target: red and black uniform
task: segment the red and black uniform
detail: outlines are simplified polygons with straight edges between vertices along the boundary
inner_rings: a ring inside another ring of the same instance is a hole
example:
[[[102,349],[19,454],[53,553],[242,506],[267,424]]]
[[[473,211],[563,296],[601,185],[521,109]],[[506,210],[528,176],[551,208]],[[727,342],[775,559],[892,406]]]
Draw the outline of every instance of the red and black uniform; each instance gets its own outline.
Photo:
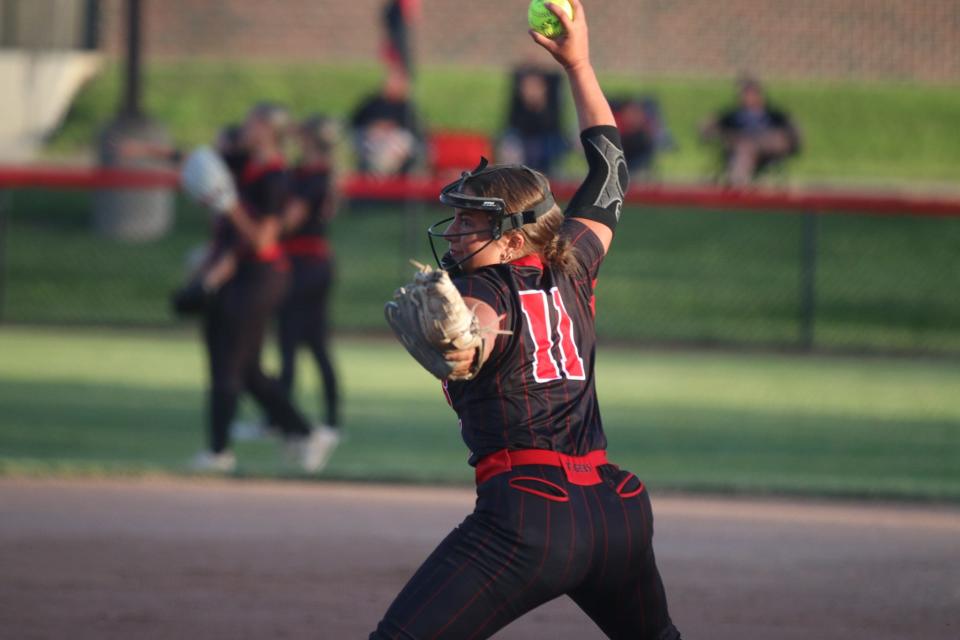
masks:
[[[445,539],[408,582],[373,633],[371,639],[486,638],[531,609],[566,593],[612,638],[676,640],[681,636],[670,620],[664,590],[652,549],[653,519],[648,493],[634,474],[607,463],[604,436],[595,387],[594,287],[605,252],[599,238],[580,220],[591,219],[616,227],[627,177],[619,136],[614,127],[594,127],[581,134],[592,171],[569,207],[560,233],[571,243],[578,266],[567,274],[531,256],[506,264],[485,267],[454,281],[463,295],[484,301],[505,317],[503,326],[513,333],[498,337],[491,355],[474,380],[446,384],[447,398],[457,413],[476,473],[478,498],[474,512]]]
[[[238,263],[236,275],[217,292],[205,317],[204,331],[209,360],[211,386],[209,406],[210,414],[210,450],[216,454],[228,448],[230,427],[235,416],[240,393],[247,390],[262,407],[272,422],[288,436],[306,436],[311,428],[302,415],[294,408],[279,382],[265,376],[260,360],[267,324],[283,298],[288,286],[289,266],[278,243],[255,252],[240,241],[238,232],[226,218],[220,218],[215,234],[219,250],[236,250]],[[287,195],[288,177],[282,161],[260,165],[248,164],[243,171],[238,186],[241,203],[248,214],[258,220],[280,214]]]
[[[328,239],[328,222],[334,202],[333,177],[327,166],[300,167],[293,175],[292,197],[300,200],[307,206],[307,216],[301,225],[284,239],[283,247],[292,267],[292,286],[280,310],[278,329],[282,360],[281,383],[290,395],[294,387],[297,348],[305,344],[313,355],[323,381],[325,423],[333,428],[339,425],[339,406],[337,377],[328,351],[329,321],[328,307],[334,272],[334,259]]]
[[[212,245],[208,259],[209,264],[214,262],[228,252],[233,250],[241,244],[237,231],[227,216],[218,215],[213,218],[212,225]],[[248,152],[235,149],[227,151],[220,151],[219,154],[231,175],[235,185],[241,190],[244,183],[245,168],[250,164],[250,157]]]
[[[462,295],[487,302],[499,315],[505,315],[511,335],[499,338],[487,362],[473,381],[447,383],[447,395],[459,418],[464,439],[471,452],[471,465],[503,449],[546,449],[580,456],[606,447],[592,374],[595,342],[591,304],[593,284],[604,250],[596,235],[575,219],[569,219],[561,232],[571,238],[584,266],[573,278],[547,268],[535,254],[507,264],[491,266],[456,281]]]

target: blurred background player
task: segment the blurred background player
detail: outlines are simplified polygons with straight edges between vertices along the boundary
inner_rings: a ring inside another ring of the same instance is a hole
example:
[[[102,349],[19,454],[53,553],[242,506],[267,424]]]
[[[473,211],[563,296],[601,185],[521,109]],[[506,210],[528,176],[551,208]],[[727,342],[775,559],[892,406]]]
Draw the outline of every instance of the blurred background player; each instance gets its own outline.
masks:
[[[237,276],[238,254],[242,254],[242,243],[238,243],[237,230],[228,215],[216,215],[212,222],[211,240],[207,246],[189,254],[187,284],[176,291],[171,299],[174,310],[180,315],[200,315],[204,321],[204,333],[210,364],[212,390],[209,401],[210,421],[210,451],[198,454],[191,464],[194,469],[202,471],[231,471],[235,466],[235,457],[224,449],[227,441],[220,432],[226,403],[217,388],[225,383],[214,379],[224,375],[224,363],[240,356],[242,351],[248,348],[243,342],[256,339],[256,329],[234,314],[238,308],[224,308],[224,299],[235,297],[233,285],[221,296],[221,289]],[[282,140],[278,137],[275,151],[266,151],[267,143],[250,143],[250,122],[244,124],[227,124],[218,134],[213,147],[223,160],[237,184],[242,188],[251,158],[251,147],[275,158],[279,156]],[[126,158],[151,157],[179,164],[184,157],[183,150],[173,146],[137,140],[126,140],[118,145],[118,152]],[[232,425],[231,431],[242,438],[252,439],[266,434],[261,425],[239,423]],[[271,111],[275,126],[282,127],[287,118],[280,106],[263,104],[254,108],[251,114],[268,115]],[[327,442],[332,439],[321,431],[313,439],[313,459],[326,459],[322,452],[330,448]],[[320,463],[310,463],[311,470],[319,470]],[[247,317],[246,321],[256,322],[256,317]],[[276,428],[271,417],[265,421]],[[254,134],[255,139],[267,137]],[[285,180],[284,185],[290,186],[290,180]],[[292,372],[288,376],[292,383]]]
[[[267,323],[279,306],[288,287],[289,267],[280,244],[282,225],[281,216],[288,191],[288,174],[281,150],[284,133],[289,125],[289,117],[285,109],[275,104],[263,103],[251,109],[243,129],[243,143],[249,154],[238,184],[240,204],[222,215],[218,231],[219,243],[231,248],[236,258],[235,271],[213,298],[205,316],[204,336],[208,354],[211,383],[209,401],[209,448],[196,456],[192,468],[201,471],[229,472],[235,468],[236,460],[230,449],[230,429],[242,390],[249,392],[284,435],[290,448],[306,471],[315,471],[319,466],[324,445],[323,439],[294,407],[280,382],[264,375],[260,360]]]
[[[570,146],[562,132],[562,105],[560,90],[563,80],[559,73],[534,66],[522,66],[513,72],[511,95],[506,129],[501,139],[498,154],[499,162],[523,164],[549,175]]]
[[[324,466],[329,455],[339,442],[339,404],[337,376],[329,352],[329,303],[334,271],[333,253],[328,238],[328,223],[336,213],[338,199],[333,162],[333,154],[339,126],[332,118],[314,114],[294,129],[301,149],[301,160],[292,177],[291,195],[283,214],[283,247],[292,267],[292,285],[280,309],[278,326],[282,365],[280,381],[291,398],[295,387],[297,351],[300,346],[306,345],[314,357],[322,382],[324,423],[316,429],[317,446],[321,449],[318,470]]]
[[[208,244],[191,250],[186,257],[187,274],[186,285],[177,290],[172,297],[172,306],[179,315],[203,314],[216,291],[235,274],[235,258],[231,244],[232,236],[227,220],[222,216],[215,216],[211,223],[211,239]],[[214,149],[228,168],[235,183],[239,184],[243,170],[249,160],[249,153],[243,139],[243,125],[231,122],[221,128],[214,142]],[[148,157],[167,161],[178,166],[185,156],[183,150],[175,146],[142,140],[126,139],[116,144],[118,155],[127,159]]]
[[[798,153],[800,149],[800,136],[788,113],[770,106],[760,82],[750,77],[738,81],[738,104],[731,108],[712,117],[701,126],[701,136],[706,141],[719,141],[721,148],[723,166],[722,181],[734,186],[743,186],[748,184],[764,170]]]

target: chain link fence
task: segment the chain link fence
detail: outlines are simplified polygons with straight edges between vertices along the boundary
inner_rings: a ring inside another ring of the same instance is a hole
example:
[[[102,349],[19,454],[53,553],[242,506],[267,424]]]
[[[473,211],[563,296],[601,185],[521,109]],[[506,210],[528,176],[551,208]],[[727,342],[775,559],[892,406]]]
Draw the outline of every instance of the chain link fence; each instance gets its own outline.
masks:
[[[736,211],[697,208],[628,206],[598,285],[598,332],[607,340],[678,345],[727,345],[748,347],[960,354],[960,217],[929,217],[910,215],[831,214],[826,212]],[[189,202],[177,200],[174,228],[161,239],[138,243],[104,238],[95,231],[93,212],[94,192],[82,189],[16,189],[3,192],[0,249],[0,321],[6,323],[162,327],[178,324],[168,307],[169,294],[185,277],[188,254],[205,242],[209,221],[204,212]],[[383,332],[382,304],[411,273],[408,259],[430,260],[424,229],[448,212],[438,207],[416,203],[347,204],[332,226],[338,276],[332,312],[340,332]]]

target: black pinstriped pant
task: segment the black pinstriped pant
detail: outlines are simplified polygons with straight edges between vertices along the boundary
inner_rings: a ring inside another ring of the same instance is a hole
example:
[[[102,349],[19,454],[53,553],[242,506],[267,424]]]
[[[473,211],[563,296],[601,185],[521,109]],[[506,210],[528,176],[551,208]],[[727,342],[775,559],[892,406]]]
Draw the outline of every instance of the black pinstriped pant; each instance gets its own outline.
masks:
[[[679,640],[680,636],[670,619],[664,590],[652,549],[653,521],[649,497],[636,478],[610,464],[599,468],[602,483],[586,487],[569,484],[560,467],[522,466],[490,479],[479,486],[475,511],[436,548],[396,598],[370,639],[426,640],[436,638],[463,640],[488,637],[533,608],[565,594],[571,597],[611,639]]]
[[[325,423],[333,428],[339,426],[339,398],[337,376],[330,357],[328,341],[329,336],[328,305],[333,277],[333,262],[329,259],[315,259],[307,257],[292,257],[293,284],[280,309],[278,327],[281,356],[281,370],[280,381],[288,395],[292,395],[294,389],[298,347],[305,345],[310,349],[321,375],[324,399]]]
[[[302,436],[310,433],[310,425],[292,404],[278,381],[265,375],[261,366],[261,351],[269,319],[281,301],[287,286],[288,274],[269,265],[248,265],[241,265],[239,274],[219,291],[205,318],[204,335],[207,348],[210,375],[209,412],[209,445],[212,452],[219,453],[227,449],[230,443],[230,426],[235,416],[241,392],[248,391],[264,409],[273,424],[279,426],[285,435]]]

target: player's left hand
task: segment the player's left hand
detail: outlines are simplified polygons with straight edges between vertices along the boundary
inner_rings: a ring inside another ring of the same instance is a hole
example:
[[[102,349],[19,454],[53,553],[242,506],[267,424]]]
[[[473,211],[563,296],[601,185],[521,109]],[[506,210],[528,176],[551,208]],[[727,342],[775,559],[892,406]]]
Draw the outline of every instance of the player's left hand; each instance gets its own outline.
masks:
[[[475,354],[484,348],[485,342],[475,313],[469,309],[447,272],[416,263],[418,268],[411,283],[399,289],[385,307],[385,317],[397,337],[412,356],[433,375],[442,380],[469,380],[477,374],[479,367]]]
[[[450,378],[454,379],[461,379],[466,377],[474,370],[478,352],[477,348],[444,352],[444,359],[450,364],[452,370]]]

